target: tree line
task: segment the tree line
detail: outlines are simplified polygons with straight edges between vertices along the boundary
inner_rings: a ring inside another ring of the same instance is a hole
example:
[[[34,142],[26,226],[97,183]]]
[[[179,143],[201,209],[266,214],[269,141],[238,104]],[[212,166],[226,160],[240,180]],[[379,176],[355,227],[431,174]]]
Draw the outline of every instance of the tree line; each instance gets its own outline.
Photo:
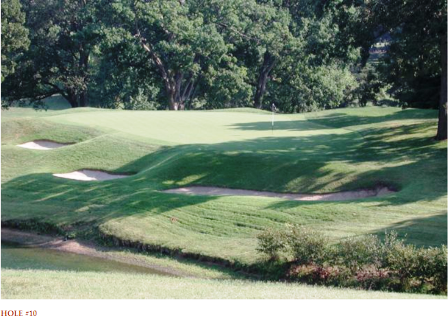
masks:
[[[131,109],[205,109],[248,106],[267,109],[273,102],[282,112],[302,112],[378,102],[382,99],[392,99],[404,107],[439,109],[439,124],[438,139],[446,139],[446,0],[258,0],[4,0],[2,6],[2,103],[26,100],[38,104],[44,99],[57,94],[65,98],[72,107],[85,106]],[[384,39],[384,51],[372,51],[372,46]]]

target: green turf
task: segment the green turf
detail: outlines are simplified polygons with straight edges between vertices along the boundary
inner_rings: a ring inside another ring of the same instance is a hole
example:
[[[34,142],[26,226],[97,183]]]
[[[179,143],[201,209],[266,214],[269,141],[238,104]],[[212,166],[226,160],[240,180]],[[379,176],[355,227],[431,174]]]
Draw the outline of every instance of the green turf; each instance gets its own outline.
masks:
[[[2,244],[2,254],[1,258],[2,268],[2,299],[26,298],[31,299],[35,298],[62,299],[74,298],[78,299],[87,298],[95,299],[106,298],[127,298],[131,299],[146,298],[160,299],[165,298],[217,298],[221,299],[244,298],[270,298],[274,299],[297,298],[329,298],[408,299],[438,299],[446,297],[438,296],[370,291],[270,282],[252,281],[243,274],[233,273],[218,266],[183,259],[177,260],[163,256],[146,255],[129,251],[112,250],[107,252],[108,257],[114,261],[38,248],[24,248],[19,246]],[[155,265],[175,272],[188,278],[170,277],[154,277],[153,270],[149,271],[143,267],[124,264],[123,261],[138,264]]]
[[[134,274],[165,274],[169,276],[176,276],[195,278],[224,280],[229,279],[248,279],[247,275],[242,273],[238,273],[214,264],[201,263],[195,260],[177,259],[161,254],[149,254],[139,253],[135,250],[121,250],[109,249],[105,255],[107,259],[43,248],[32,248],[11,243],[2,243],[1,250],[1,268],[8,270],[42,270],[85,272],[108,272]]]
[[[316,113],[276,116],[275,130],[271,131],[271,116],[265,112],[251,109],[228,111],[162,112],[120,111],[93,109],[58,110],[37,112],[29,109],[12,109],[2,112],[2,220],[35,219],[65,227],[76,225],[98,226],[102,232],[124,239],[163,246],[249,264],[261,258],[256,250],[256,235],[266,227],[283,227],[285,223],[300,223],[324,231],[336,240],[344,237],[371,233],[382,235],[387,230],[395,230],[417,245],[436,246],[446,243],[447,230],[446,203],[446,142],[435,142],[430,138],[435,135],[437,111],[368,107],[360,109],[333,110]],[[160,193],[156,190],[192,184],[284,192],[313,192],[317,193],[368,188],[381,184],[395,187],[400,192],[384,197],[342,202],[295,202],[270,198],[186,196]],[[83,168],[91,168],[136,174],[128,178],[104,182],[79,182],[55,178],[50,174],[67,172]],[[78,144],[50,151],[34,151],[16,147],[16,144],[35,139],[50,139]]]
[[[164,299],[446,299],[446,296],[438,296],[353,290],[292,284],[244,281],[232,280],[213,280],[178,278],[149,275],[115,273],[77,272],[42,270],[20,270],[2,269],[2,278],[1,289],[2,299],[26,298],[35,299]]]

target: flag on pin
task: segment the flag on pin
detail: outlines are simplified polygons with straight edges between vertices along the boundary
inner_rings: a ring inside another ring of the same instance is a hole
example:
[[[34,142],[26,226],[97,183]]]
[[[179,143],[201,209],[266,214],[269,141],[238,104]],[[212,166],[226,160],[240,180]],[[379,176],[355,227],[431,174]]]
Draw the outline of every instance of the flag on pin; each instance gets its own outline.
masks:
[[[271,106],[272,116],[271,123],[272,133],[274,129],[275,116],[275,112],[277,112],[277,109],[274,103],[273,102]]]

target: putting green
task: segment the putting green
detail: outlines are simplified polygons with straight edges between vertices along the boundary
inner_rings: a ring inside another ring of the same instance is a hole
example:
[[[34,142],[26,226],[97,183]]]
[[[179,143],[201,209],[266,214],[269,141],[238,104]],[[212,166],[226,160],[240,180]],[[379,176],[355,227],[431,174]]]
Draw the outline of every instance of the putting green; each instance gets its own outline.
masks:
[[[139,137],[150,142],[155,140],[173,144],[214,144],[230,142],[239,142],[251,140],[261,140],[260,146],[263,147],[263,140],[300,137],[325,133],[338,135],[350,132],[342,128],[331,128],[307,121],[304,115],[275,114],[274,130],[272,130],[272,119],[271,115],[258,110],[250,109],[240,112],[210,111],[185,111],[181,112],[159,111],[122,111],[94,109],[86,112],[70,113],[49,117],[48,120],[59,123],[63,123],[81,125],[108,130]]]

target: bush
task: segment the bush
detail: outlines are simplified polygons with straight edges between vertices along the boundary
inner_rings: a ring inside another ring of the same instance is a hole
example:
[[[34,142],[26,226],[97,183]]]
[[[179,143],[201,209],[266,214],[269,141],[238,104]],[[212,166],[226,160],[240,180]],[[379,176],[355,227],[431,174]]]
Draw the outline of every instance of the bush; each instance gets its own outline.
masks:
[[[279,251],[283,250],[286,246],[285,239],[283,233],[277,230],[268,229],[258,235],[258,244],[257,251],[258,251],[268,256],[269,260],[277,260],[279,257]]]
[[[305,264],[317,263],[318,264],[322,263],[331,256],[330,253],[331,249],[328,245],[329,239],[320,233],[301,226],[289,225],[287,231],[283,231],[268,229],[258,235],[258,246],[257,250],[269,257],[270,260],[278,259],[283,256],[286,257],[293,258],[294,262]]]
[[[405,289],[410,287],[410,281],[415,275],[415,270],[417,269],[418,259],[416,249],[413,245],[406,245],[401,241],[395,241],[389,244],[387,240],[383,248],[383,252],[384,256],[383,261],[383,265],[391,270],[398,276],[403,287]]]
[[[427,280],[432,278],[431,282],[434,288],[430,291],[435,293],[440,292],[447,293],[447,246],[443,246],[440,248],[435,248],[421,249],[419,253],[418,262],[418,269],[417,274],[418,276]]]
[[[355,275],[356,281],[354,285],[358,286],[364,289],[373,290],[390,290],[395,288],[394,283],[395,283],[388,270],[382,269],[377,269],[376,267],[370,268],[369,267],[358,270]]]
[[[346,239],[339,244],[336,251],[337,253],[334,263],[344,265],[354,272],[358,270],[363,266],[368,265],[372,265],[379,268],[381,265],[382,256],[381,243],[377,237],[372,235]]]
[[[403,290],[418,290],[417,287],[421,290],[426,289],[425,292],[440,293],[446,293],[447,287],[447,249],[445,245],[440,248],[417,248],[412,245],[405,245],[402,241],[391,247],[387,248],[384,265],[388,267],[400,280]]]
[[[418,248],[413,245],[408,245],[399,239],[396,232],[387,233],[383,242],[376,236],[372,235],[346,239],[338,244],[330,245],[329,239],[320,232],[307,229],[301,226],[289,226],[286,230],[282,231],[267,230],[259,236],[259,251],[269,256],[271,265],[274,262],[290,266],[286,274],[288,278],[314,284],[321,284],[358,287],[366,289],[387,290],[430,293],[447,293],[447,247],[435,248]],[[282,262],[277,260],[282,256],[290,260]],[[276,271],[280,270],[277,265]]]
[[[345,279],[348,279],[350,274],[349,270],[341,266],[323,266],[315,264],[310,264],[308,265],[293,265],[288,272],[288,276],[290,279],[293,278],[303,282],[314,284],[339,285],[343,283]]]
[[[329,239],[321,233],[299,226],[290,226],[288,231],[286,232],[285,237],[286,245],[295,261],[301,264],[309,264],[314,263],[322,265],[329,255]]]

